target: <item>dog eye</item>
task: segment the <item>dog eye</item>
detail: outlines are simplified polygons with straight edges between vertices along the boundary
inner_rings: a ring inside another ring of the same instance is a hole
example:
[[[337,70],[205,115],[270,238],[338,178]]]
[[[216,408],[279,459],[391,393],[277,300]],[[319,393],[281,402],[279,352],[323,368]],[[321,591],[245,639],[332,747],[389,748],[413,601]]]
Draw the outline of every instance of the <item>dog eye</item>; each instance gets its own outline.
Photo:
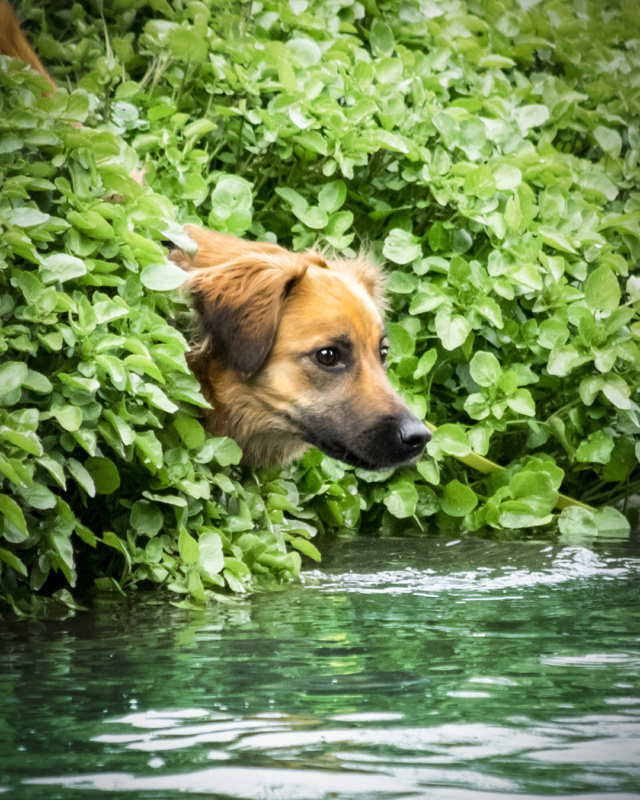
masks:
[[[388,353],[389,349],[389,345],[384,344],[380,346],[380,360],[383,365],[386,363]]]
[[[325,367],[333,367],[339,362],[340,356],[339,352],[337,348],[324,348],[316,352],[315,357],[319,364]]]

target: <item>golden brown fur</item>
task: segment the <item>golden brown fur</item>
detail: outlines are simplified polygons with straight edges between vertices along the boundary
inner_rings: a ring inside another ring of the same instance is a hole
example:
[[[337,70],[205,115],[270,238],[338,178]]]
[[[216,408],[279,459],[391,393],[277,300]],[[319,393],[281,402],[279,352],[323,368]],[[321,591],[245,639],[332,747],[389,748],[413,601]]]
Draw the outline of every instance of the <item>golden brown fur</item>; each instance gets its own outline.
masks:
[[[328,259],[314,251],[296,254],[274,244],[247,242],[188,224],[186,230],[199,246],[194,259],[177,250],[171,259],[190,273],[186,282],[202,321],[202,342],[191,351],[190,363],[213,410],[207,411],[207,427],[213,434],[233,436],[243,449],[246,462],[254,464],[285,463],[300,456],[313,443],[333,456],[358,466],[380,468],[408,460],[420,452],[428,437],[426,429],[409,411],[388,382],[383,364],[384,340],[382,278],[380,271],[365,260]],[[319,363],[318,353],[341,352],[340,362],[330,366]]]
[[[0,0],[0,54],[7,55],[26,62],[36,71],[42,74],[50,84],[53,91],[57,90],[56,86],[31,47],[28,43],[10,6],[4,0]]]

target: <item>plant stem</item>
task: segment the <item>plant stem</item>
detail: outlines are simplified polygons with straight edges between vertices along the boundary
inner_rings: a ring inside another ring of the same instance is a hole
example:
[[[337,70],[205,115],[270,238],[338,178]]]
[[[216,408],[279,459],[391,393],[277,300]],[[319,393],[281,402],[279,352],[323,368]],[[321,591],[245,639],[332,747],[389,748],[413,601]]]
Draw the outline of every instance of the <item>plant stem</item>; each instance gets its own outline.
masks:
[[[484,474],[488,474],[492,472],[504,469],[502,466],[486,458],[475,453],[471,453],[466,456],[454,456],[460,461],[466,465]],[[584,508],[588,510],[595,510],[590,506],[560,493],[555,507],[561,510],[570,506],[576,506]],[[429,422],[424,422],[431,432],[435,432],[438,428]]]

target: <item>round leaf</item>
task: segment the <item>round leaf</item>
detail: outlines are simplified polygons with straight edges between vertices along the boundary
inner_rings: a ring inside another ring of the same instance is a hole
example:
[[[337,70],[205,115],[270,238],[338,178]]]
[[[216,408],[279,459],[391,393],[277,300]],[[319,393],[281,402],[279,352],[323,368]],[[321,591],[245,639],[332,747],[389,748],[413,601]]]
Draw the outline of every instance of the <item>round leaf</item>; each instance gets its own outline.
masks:
[[[470,513],[476,506],[478,502],[478,498],[471,488],[463,484],[456,479],[445,485],[441,501],[441,506],[443,511],[450,516],[457,517],[463,517]]]
[[[433,441],[436,442],[443,452],[447,454],[459,457],[463,457],[467,455],[471,452],[471,446],[467,435],[460,425],[454,424],[445,424],[437,428],[433,435]]]
[[[142,271],[140,277],[141,282],[146,288],[157,291],[168,291],[173,290],[181,286],[187,277],[187,273],[171,262],[149,264]]]
[[[29,370],[24,362],[7,362],[0,366],[0,396],[8,394],[21,386],[27,378]]]
[[[485,387],[489,387],[495,385],[498,381],[502,373],[499,361],[493,354],[485,351],[479,351],[474,354],[469,366],[471,376],[478,385]]]
[[[97,495],[98,494],[106,495],[111,494],[120,487],[120,476],[117,468],[113,461],[106,457],[89,457],[85,462],[85,467],[93,479]]]
[[[133,505],[131,510],[130,521],[132,528],[139,534],[151,537],[155,536],[162,528],[164,516],[157,505],[145,500],[137,500]]]

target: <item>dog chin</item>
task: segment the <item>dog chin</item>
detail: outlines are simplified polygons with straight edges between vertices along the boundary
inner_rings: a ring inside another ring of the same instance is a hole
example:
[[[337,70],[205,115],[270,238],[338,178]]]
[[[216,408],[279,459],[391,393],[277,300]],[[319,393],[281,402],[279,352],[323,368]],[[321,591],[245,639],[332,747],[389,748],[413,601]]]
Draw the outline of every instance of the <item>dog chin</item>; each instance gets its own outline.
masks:
[[[317,448],[330,457],[354,467],[370,471],[377,471],[411,464],[415,462],[417,458],[412,459],[408,461],[400,461],[382,457],[376,458],[365,455],[358,454],[344,445],[336,441],[327,442],[314,436],[306,436],[305,439],[308,443]]]

